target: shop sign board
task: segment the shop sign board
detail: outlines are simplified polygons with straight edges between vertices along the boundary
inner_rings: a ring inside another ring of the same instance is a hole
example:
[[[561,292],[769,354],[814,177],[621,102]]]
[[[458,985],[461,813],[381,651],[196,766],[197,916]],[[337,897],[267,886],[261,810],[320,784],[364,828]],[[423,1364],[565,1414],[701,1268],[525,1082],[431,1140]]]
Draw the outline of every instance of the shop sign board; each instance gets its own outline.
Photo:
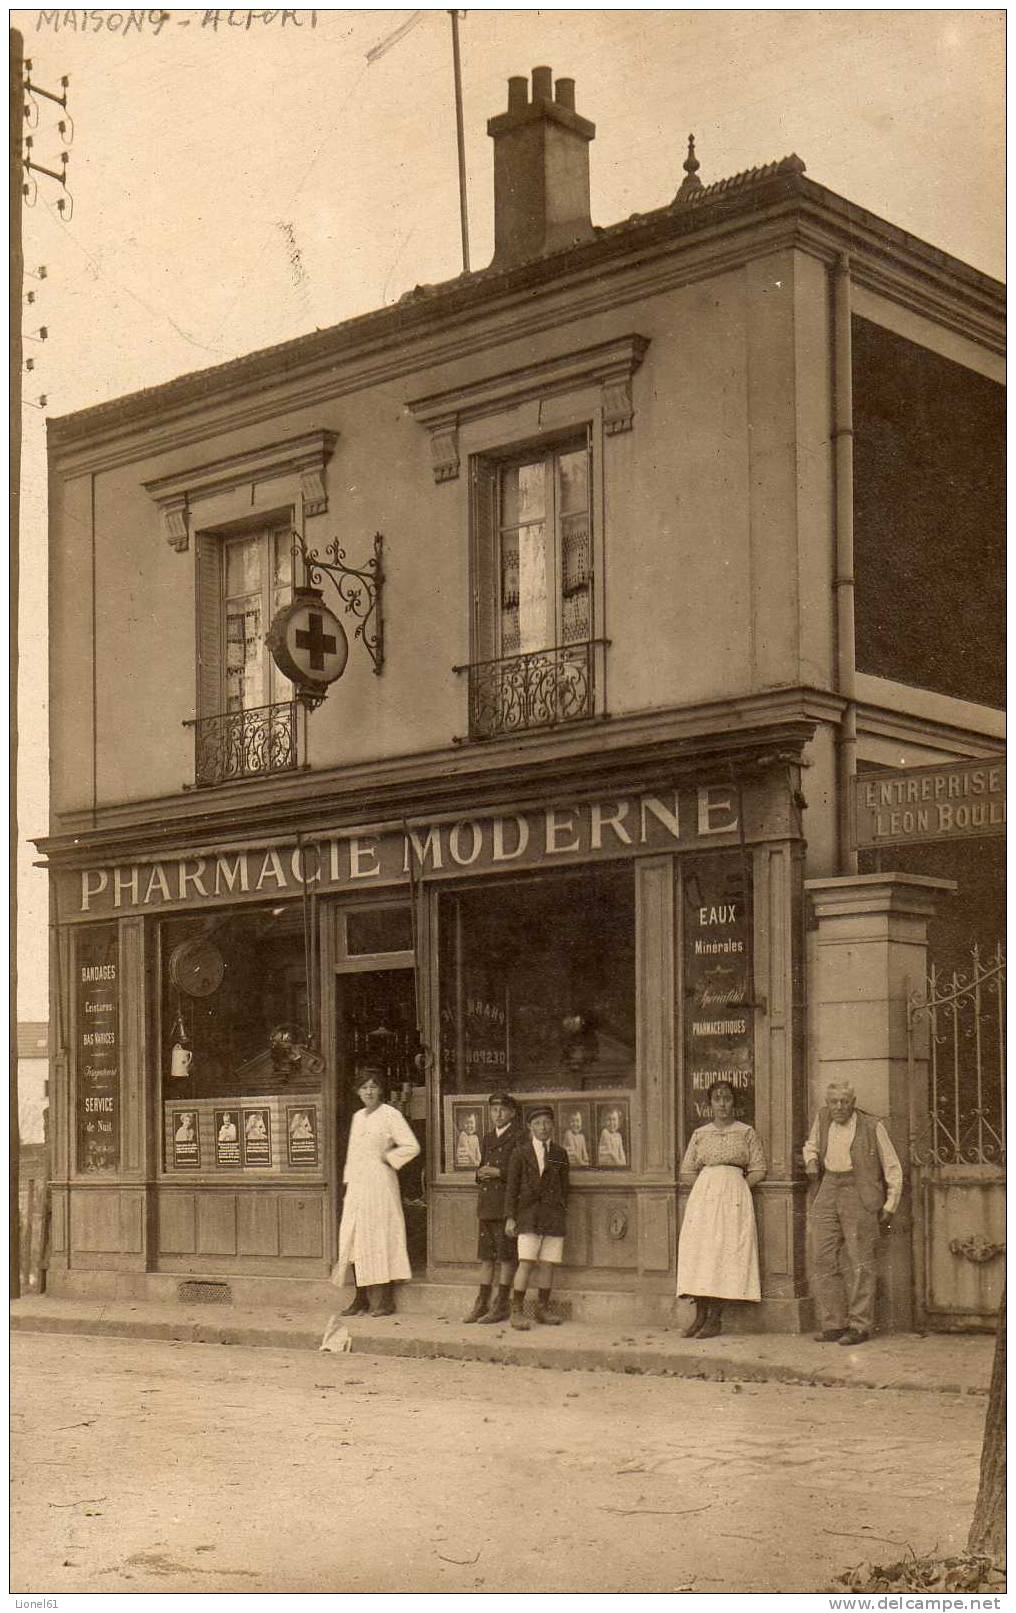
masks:
[[[750,905],[747,901],[741,857],[728,855],[689,859],[683,873],[684,1031],[685,1081],[685,1144],[693,1128],[712,1118],[707,1089],[717,1080],[728,1081],[735,1091],[737,1119],[754,1123],[754,1033],[750,971],[752,951],[749,943]]]
[[[788,833],[785,811],[760,791],[745,797],[747,823],[740,825],[737,791],[727,784],[615,796],[597,800],[409,825],[406,829],[325,833],[300,847],[285,843],[115,866],[87,867],[68,877],[65,917],[90,918],[111,914],[146,913],[300,894],[305,884],[317,891],[366,892],[373,888],[408,884],[410,877],[441,877],[550,867],[671,850],[737,844],[740,836],[768,838]]]
[[[854,782],[854,844],[856,849],[875,849],[933,841],[1005,834],[1006,762],[978,760],[858,776]]]
[[[119,1081],[120,1071],[119,1040],[119,955],[117,925],[105,923],[80,934],[75,948],[77,1165],[79,1172],[116,1171],[120,1157]]]

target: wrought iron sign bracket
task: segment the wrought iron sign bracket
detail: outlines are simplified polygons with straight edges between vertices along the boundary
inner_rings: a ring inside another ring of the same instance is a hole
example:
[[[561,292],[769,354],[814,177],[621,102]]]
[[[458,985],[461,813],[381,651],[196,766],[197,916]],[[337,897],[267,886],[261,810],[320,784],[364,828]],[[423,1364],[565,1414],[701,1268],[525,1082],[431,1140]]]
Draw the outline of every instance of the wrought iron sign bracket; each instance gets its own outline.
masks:
[[[384,662],[384,627],[382,602],[384,577],[382,563],[383,535],[378,531],[374,536],[373,554],[361,568],[346,565],[346,552],[337,538],[324,549],[326,558],[322,558],[316,549],[308,549],[302,535],[294,532],[293,554],[302,556],[307,582],[312,586],[319,587],[325,574],[329,577],[347,613],[357,620],[354,637],[362,642],[372,661],[374,674],[380,676]]]

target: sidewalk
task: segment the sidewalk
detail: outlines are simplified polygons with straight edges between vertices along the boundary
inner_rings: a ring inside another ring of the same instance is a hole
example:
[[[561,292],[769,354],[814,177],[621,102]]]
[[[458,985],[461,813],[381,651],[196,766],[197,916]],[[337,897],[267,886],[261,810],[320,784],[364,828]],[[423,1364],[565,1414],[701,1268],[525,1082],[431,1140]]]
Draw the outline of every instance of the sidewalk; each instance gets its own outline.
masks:
[[[765,1382],[903,1390],[931,1390],[978,1395],[988,1393],[995,1339],[986,1335],[904,1335],[880,1337],[854,1349],[814,1342],[810,1335],[722,1335],[705,1343],[681,1338],[676,1327],[605,1327],[575,1322],[521,1333],[504,1326],[464,1326],[457,1316],[399,1315],[387,1319],[351,1318],[347,1323],[354,1353],[478,1361],[569,1370],[593,1370],[726,1381]],[[29,1296],[11,1302],[11,1327],[14,1332],[55,1332],[292,1349],[318,1349],[329,1313],[243,1308],[231,1306],[85,1301]]]

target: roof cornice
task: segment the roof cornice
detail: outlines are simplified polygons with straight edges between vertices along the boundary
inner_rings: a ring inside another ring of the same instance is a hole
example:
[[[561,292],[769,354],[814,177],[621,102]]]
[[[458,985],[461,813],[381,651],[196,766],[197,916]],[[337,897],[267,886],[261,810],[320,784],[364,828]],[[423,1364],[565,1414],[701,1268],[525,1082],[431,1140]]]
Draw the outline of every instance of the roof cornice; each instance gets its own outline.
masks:
[[[773,250],[773,224],[801,220],[803,234],[793,244],[851,252],[853,273],[1000,351],[1005,307],[1004,285],[805,177],[799,159],[791,158],[699,190],[685,200],[597,231],[596,240],[504,271],[488,269],[435,286],[417,288],[395,304],[336,325],[48,422],[50,456],[58,461],[120,439],[118,463],[209,434],[209,411],[224,410],[223,429],[329,396],[367,383],[373,372],[406,373],[487,344],[490,329],[479,329],[521,304],[538,328],[560,324],[555,298],[562,289],[586,288],[590,297],[573,311],[589,312],[596,300],[619,301],[613,277],[648,262],[667,262],[659,283],[705,277]],[[195,434],[189,439],[173,435],[174,421]],[[194,405],[202,406],[203,425],[194,428]],[[125,431],[139,433],[132,446],[122,442]],[[502,341],[520,334],[516,323]],[[278,390],[264,400],[265,384]]]

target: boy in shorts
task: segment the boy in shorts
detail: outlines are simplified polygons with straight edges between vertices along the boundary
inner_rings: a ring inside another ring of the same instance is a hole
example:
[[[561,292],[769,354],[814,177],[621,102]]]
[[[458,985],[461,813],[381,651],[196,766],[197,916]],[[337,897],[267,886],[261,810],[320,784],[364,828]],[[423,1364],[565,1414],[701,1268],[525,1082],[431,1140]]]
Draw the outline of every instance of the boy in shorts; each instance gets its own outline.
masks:
[[[505,1229],[505,1200],[509,1162],[515,1149],[524,1138],[514,1097],[505,1092],[494,1092],[488,1101],[493,1128],[483,1136],[476,1178],[479,1187],[478,1204],[478,1257],[481,1262],[479,1289],[472,1310],[462,1319],[467,1323],[496,1323],[508,1319],[510,1287],[517,1262],[517,1249],[514,1237],[508,1238]],[[491,1299],[496,1269],[499,1283],[496,1296]]]
[[[537,1321],[546,1325],[559,1325],[561,1318],[548,1311],[554,1267],[562,1262],[569,1180],[569,1162],[565,1150],[552,1141],[554,1113],[550,1106],[534,1107],[529,1116],[529,1139],[516,1148],[509,1162],[505,1230],[509,1236],[517,1233],[519,1261],[511,1293],[511,1326],[519,1330],[530,1330],[523,1313],[526,1291],[535,1266],[537,1273],[538,1302],[535,1313]]]

